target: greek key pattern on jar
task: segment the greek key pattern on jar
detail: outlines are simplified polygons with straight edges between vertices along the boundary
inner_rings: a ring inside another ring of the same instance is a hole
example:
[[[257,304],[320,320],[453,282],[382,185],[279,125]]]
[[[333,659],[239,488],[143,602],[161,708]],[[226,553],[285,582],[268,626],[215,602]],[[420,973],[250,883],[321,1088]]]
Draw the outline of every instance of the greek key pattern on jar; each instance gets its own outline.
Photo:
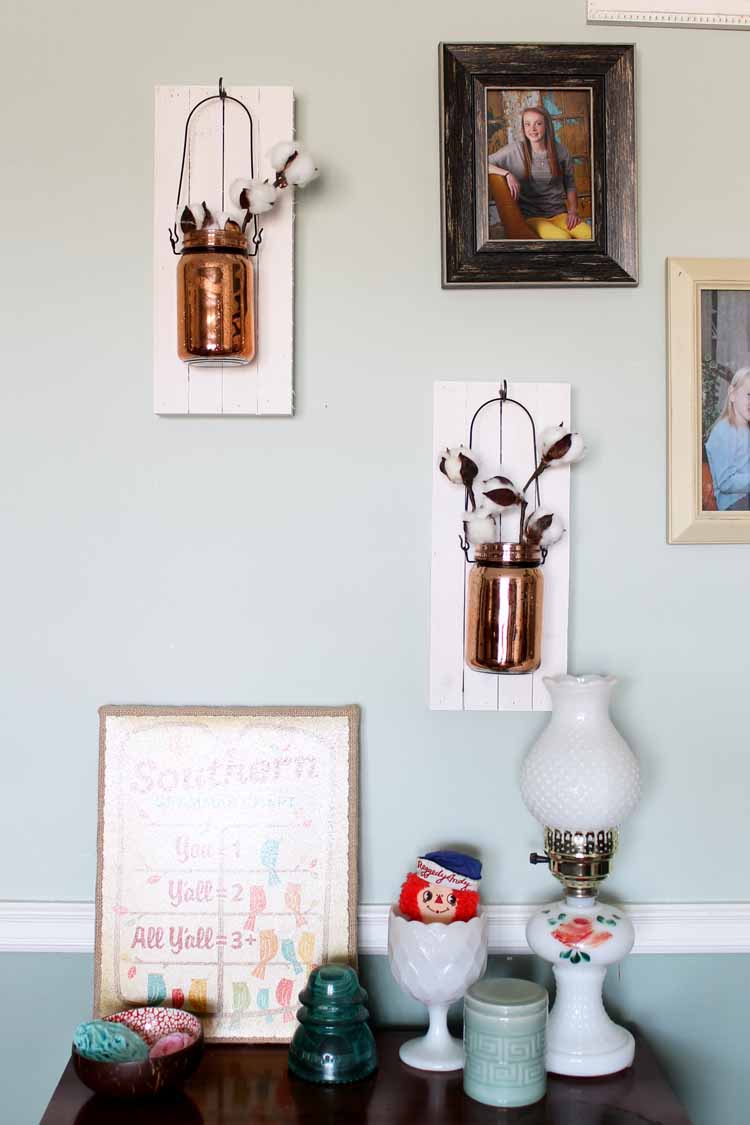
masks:
[[[544,1073],[545,1033],[543,1029],[529,1036],[506,1038],[491,1036],[467,1028],[465,1035],[466,1060],[465,1069],[467,1076],[478,1082],[499,1083],[521,1087],[538,1082]]]

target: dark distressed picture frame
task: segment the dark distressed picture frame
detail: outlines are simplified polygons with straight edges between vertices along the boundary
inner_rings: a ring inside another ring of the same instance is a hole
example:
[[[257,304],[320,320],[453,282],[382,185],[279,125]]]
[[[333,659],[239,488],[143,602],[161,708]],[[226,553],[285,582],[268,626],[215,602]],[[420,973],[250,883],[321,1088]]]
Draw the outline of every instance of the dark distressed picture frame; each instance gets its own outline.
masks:
[[[442,287],[634,286],[638,284],[637,215],[634,90],[634,49],[633,45],[589,44],[441,44],[439,50],[441,131]],[[590,88],[592,96],[591,132],[593,145],[592,190],[595,221],[592,240],[490,240],[487,234],[487,175],[486,90],[496,88]]]

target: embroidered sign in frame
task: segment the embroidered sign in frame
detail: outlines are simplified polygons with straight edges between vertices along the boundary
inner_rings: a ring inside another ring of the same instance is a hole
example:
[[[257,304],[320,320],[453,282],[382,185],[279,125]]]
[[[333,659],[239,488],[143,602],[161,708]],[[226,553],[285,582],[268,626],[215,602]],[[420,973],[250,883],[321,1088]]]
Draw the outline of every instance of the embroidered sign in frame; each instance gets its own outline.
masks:
[[[356,960],[356,885],[358,708],[229,708],[109,706],[100,709],[100,759],[95,981],[95,1014],[102,1015],[144,1004],[184,1007],[202,1016],[206,1038],[218,1042],[286,1042],[292,1037],[299,993],[312,966],[328,961]]]

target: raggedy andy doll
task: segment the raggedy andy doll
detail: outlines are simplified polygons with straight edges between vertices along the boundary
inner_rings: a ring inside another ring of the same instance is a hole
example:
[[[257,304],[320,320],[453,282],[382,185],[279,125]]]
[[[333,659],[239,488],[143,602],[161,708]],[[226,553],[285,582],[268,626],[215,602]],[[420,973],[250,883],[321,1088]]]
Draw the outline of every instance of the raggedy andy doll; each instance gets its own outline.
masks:
[[[455,921],[467,921],[476,916],[479,900],[478,890],[482,868],[481,862],[470,856],[455,851],[446,850],[427,853],[417,859],[415,872],[410,872],[402,886],[399,901],[399,911],[410,919],[429,923],[434,922],[449,923]]]

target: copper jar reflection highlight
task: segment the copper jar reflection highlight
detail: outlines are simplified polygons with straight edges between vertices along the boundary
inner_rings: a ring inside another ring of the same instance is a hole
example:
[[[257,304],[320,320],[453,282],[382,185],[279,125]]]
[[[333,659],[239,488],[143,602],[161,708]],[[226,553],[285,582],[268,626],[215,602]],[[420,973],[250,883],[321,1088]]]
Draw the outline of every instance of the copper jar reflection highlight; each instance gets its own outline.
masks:
[[[525,544],[507,543],[478,544],[475,549],[475,562],[470,573],[469,586],[465,659],[468,665],[476,670],[494,673],[523,674],[535,671],[540,667],[543,611],[543,576],[541,571],[542,553],[538,547]]]
[[[223,363],[247,364],[253,359],[255,351],[255,325],[253,268],[245,235],[238,230],[201,229],[186,232],[178,270],[177,298],[178,353],[181,360],[204,365]]]

